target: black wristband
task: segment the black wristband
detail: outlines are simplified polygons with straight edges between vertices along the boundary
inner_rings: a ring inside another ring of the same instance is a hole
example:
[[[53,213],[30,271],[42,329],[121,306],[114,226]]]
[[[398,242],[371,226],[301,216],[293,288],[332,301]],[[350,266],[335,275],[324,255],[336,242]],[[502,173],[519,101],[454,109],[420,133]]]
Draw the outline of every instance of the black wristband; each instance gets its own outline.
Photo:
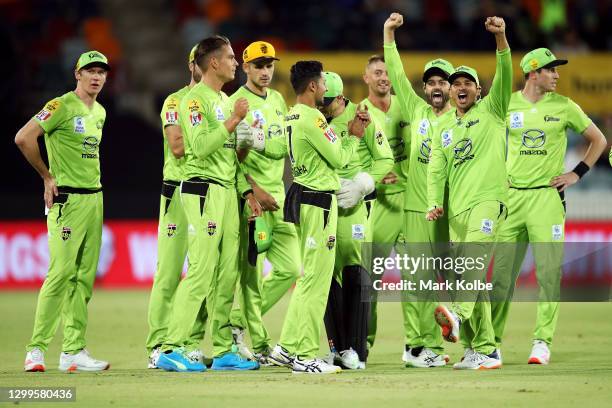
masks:
[[[249,189],[247,190],[242,193],[242,197],[245,198],[246,198],[246,197],[249,193],[253,193],[253,189]]]
[[[578,164],[572,171],[575,173],[581,178],[590,170],[590,168],[587,164],[582,161],[578,163]]]

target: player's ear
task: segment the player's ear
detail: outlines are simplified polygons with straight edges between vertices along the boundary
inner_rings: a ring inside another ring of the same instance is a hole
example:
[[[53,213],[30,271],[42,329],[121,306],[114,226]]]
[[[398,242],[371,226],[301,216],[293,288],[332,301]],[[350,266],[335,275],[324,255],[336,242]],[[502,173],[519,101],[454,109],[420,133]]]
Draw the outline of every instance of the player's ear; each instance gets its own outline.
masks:
[[[80,71],[75,70],[74,73],[75,78],[78,82],[80,80],[81,76]]]
[[[249,67],[249,63],[244,62],[242,65],[243,72],[246,74],[248,74]]]

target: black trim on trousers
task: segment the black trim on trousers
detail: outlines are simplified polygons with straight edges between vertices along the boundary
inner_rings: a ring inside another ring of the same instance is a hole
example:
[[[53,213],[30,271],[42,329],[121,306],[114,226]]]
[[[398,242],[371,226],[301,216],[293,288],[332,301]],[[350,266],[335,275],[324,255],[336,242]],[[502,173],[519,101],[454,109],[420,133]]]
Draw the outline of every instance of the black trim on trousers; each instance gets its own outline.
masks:
[[[210,184],[222,185],[218,182],[213,180],[208,179],[196,178],[192,178],[182,182],[181,193],[187,194],[198,195],[200,198],[200,216],[202,216],[206,197]]]
[[[285,198],[284,213],[284,221],[299,225],[300,223],[300,208],[301,204],[309,205],[321,208],[324,212],[324,223],[323,228],[326,228],[328,222],[329,214],[331,207],[333,191],[329,190],[323,191],[315,190],[294,182],[289,189]]]
[[[61,194],[94,194],[102,191],[102,188],[94,189],[76,188],[72,187],[60,186],[58,188],[58,192]]]
[[[167,214],[172,199],[176,188],[180,186],[180,182],[172,180],[164,180],[162,184],[161,195],[166,198],[164,213],[164,215]]]

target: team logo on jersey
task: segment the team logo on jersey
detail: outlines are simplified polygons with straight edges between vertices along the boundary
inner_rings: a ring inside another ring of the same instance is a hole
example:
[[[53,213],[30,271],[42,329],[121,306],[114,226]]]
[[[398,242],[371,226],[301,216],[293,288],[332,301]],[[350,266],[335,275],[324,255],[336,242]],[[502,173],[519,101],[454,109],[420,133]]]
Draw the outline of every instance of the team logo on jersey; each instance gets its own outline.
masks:
[[[167,111],[165,117],[166,115],[166,123],[169,124],[176,124],[178,119],[178,113],[175,111]]]
[[[92,158],[94,159],[98,157],[96,153],[98,149],[99,141],[95,136],[88,136],[83,139],[82,146],[83,149],[82,158]]]
[[[329,142],[334,143],[337,141],[337,137],[334,131],[330,126],[324,133],[325,137],[327,138]]]
[[[539,149],[545,144],[546,137],[544,131],[537,129],[530,129],[523,132],[522,137],[522,145],[530,150],[520,150],[520,155],[547,155],[547,150],[544,149],[540,150],[534,150]]]
[[[225,116],[221,107],[220,106],[216,106],[215,108],[216,118],[217,120],[222,121],[220,120],[225,120]]]
[[[544,121],[547,122],[559,122],[560,120],[560,118],[554,117],[549,115],[545,115],[544,117]]]
[[[85,133],[85,125],[83,117],[80,117],[78,116],[74,118],[74,132],[77,133],[81,133],[79,134]]]
[[[442,143],[442,147],[445,148],[449,146],[452,142],[453,139],[452,134],[452,130],[444,130],[441,135]]]
[[[328,127],[328,123],[322,118],[321,117],[317,117],[316,122],[316,126],[323,130],[324,130]]]
[[[216,222],[212,221],[209,221],[207,225],[207,232],[209,236],[213,236],[216,232],[217,225]]]
[[[378,145],[382,146],[384,142],[384,136],[383,134],[380,130],[376,132],[375,138]]]
[[[453,149],[454,158],[457,162],[453,165],[456,167],[475,157],[471,153],[473,146],[471,139],[465,138],[456,143]]]
[[[552,225],[552,238],[554,241],[558,241],[562,240],[563,234],[563,225],[559,224],[555,225]]]
[[[424,136],[427,134],[427,131],[430,125],[429,121],[427,119],[423,119],[419,124],[418,131],[418,133]]]
[[[51,115],[51,113],[45,109],[43,109],[35,116],[37,120],[42,121],[46,121]]]
[[[259,126],[261,127],[261,126],[266,124],[266,122],[265,118],[263,114],[260,110],[254,110],[252,113],[253,120],[256,121],[254,120],[258,121]]]
[[[279,125],[275,124],[273,124],[268,127],[268,133],[267,138],[270,139],[274,137],[279,137],[283,135],[282,129]]]
[[[363,224],[353,224],[352,227],[352,238],[356,240],[361,240],[365,239],[365,228]]]
[[[168,224],[167,227],[167,235],[168,237],[172,237],[176,235],[177,227],[177,225],[175,224]]]
[[[481,232],[485,233],[483,234],[491,235],[493,232],[493,228],[494,224],[492,220],[488,219],[482,219],[481,226]]]
[[[328,238],[326,245],[329,250],[331,250],[334,248],[336,240],[336,237],[331,235]]]
[[[431,149],[430,145],[431,141],[431,138],[426,138],[428,139],[423,140],[420,147],[419,151],[420,155],[417,159],[420,163],[427,164],[429,163],[430,153],[431,155]]]
[[[70,239],[72,231],[70,227],[64,227],[62,228],[61,237],[63,241],[68,241],[66,240]]]
[[[524,125],[524,113],[522,112],[511,112],[510,115],[510,128],[513,129],[518,129],[523,127]]]
[[[479,123],[479,119],[475,120],[468,121],[468,123],[466,125],[466,129],[471,127],[474,126]]]
[[[198,111],[193,111],[195,112],[191,112],[189,117],[192,127],[198,126],[202,121],[202,116],[200,112]]]

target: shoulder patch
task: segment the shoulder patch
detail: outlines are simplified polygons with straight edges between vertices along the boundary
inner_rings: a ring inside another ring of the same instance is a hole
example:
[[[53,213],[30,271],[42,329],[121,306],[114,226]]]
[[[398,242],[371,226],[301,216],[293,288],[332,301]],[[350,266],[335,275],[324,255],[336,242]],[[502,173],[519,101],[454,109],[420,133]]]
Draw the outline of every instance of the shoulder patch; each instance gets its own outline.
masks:
[[[171,110],[176,110],[177,106],[178,106],[179,101],[177,98],[173,97],[169,97],[166,102],[166,109]]]
[[[198,100],[196,99],[190,99],[188,103],[188,108],[190,112],[199,111],[201,110],[201,106]]]
[[[322,118],[321,117],[317,117],[316,120],[316,126],[323,130],[325,130],[328,126],[327,122]]]
[[[35,115],[35,118],[40,121],[45,121],[49,119],[59,108],[61,105],[61,101],[60,103],[59,99],[55,99],[46,103],[44,107],[39,113]]]
[[[337,140],[337,136],[332,128],[333,127],[328,127],[328,128],[324,133],[325,136],[330,143],[335,143]]]

